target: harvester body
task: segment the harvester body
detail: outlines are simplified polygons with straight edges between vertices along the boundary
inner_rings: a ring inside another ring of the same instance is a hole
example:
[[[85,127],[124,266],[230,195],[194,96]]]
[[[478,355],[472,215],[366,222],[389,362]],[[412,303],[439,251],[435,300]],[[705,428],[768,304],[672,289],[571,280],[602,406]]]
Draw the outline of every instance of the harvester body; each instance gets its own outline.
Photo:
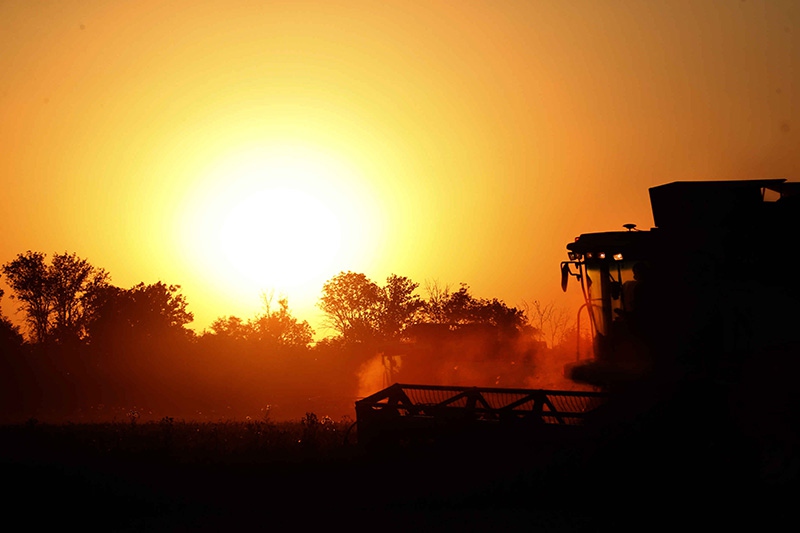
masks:
[[[800,316],[800,287],[795,280],[787,254],[800,233],[800,184],[776,180],[709,182],[677,182],[649,189],[656,227],[642,232],[627,224],[628,231],[584,234],[566,246],[571,260],[562,263],[562,289],[573,276],[580,281],[591,331],[594,359],[574,363],[566,370],[572,379],[610,389],[645,380],[701,379],[740,382],[745,365],[766,363],[767,354],[786,356],[785,369],[791,368],[791,356],[800,346],[793,328]]]

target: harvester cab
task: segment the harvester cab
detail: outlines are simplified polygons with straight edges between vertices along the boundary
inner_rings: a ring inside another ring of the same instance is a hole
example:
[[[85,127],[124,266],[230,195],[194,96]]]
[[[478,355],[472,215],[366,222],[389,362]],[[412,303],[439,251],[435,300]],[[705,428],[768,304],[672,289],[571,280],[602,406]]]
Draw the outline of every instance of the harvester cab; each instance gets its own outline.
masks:
[[[566,292],[571,276],[579,282],[584,301],[578,313],[578,333],[582,330],[580,323],[582,317],[586,314],[593,344],[594,362],[581,361],[580,336],[577,340],[576,361],[566,367],[567,376],[576,381],[602,386],[611,377],[601,375],[610,372],[619,378],[623,372],[632,372],[634,368],[627,368],[623,360],[626,356],[625,352],[629,350],[637,316],[643,311],[647,279],[650,272],[652,259],[648,252],[652,236],[650,231],[638,231],[635,224],[625,224],[626,231],[584,234],[567,245],[569,260],[561,263],[561,288]]]

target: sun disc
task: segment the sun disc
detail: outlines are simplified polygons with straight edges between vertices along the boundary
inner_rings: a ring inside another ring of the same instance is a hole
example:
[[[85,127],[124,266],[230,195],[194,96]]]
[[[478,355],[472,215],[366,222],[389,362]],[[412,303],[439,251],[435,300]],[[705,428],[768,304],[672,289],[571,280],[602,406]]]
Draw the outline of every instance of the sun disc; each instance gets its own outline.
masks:
[[[321,201],[302,191],[285,188],[272,188],[259,191],[237,202],[223,222],[218,236],[219,245],[232,272],[246,278],[261,287],[277,287],[284,289],[299,286],[311,279],[335,257],[339,246],[340,236],[339,225],[335,216]]]

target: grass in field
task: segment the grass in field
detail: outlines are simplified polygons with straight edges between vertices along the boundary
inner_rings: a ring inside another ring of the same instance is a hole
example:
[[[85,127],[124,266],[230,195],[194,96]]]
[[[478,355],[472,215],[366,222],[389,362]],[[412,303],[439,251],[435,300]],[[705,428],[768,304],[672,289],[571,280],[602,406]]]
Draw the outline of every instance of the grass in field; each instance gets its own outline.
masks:
[[[127,422],[44,424],[32,419],[24,424],[0,426],[0,449],[6,460],[42,457],[58,460],[84,456],[117,458],[128,455],[153,455],[179,462],[212,461],[254,462],[317,459],[345,453],[354,448],[356,443],[355,426],[351,419],[344,417],[338,421],[309,412],[301,420],[275,422],[266,417],[262,420],[203,422],[177,420],[171,417],[165,417],[158,421],[140,422],[132,414]]]

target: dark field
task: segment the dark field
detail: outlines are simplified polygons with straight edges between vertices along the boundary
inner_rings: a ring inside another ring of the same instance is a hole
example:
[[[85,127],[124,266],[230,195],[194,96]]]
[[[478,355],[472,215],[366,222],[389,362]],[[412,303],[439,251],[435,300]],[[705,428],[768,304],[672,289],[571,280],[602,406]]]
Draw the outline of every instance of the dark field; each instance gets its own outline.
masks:
[[[376,531],[604,531],[624,529],[659,530],[665,527],[716,528],[752,524],[767,532],[785,519],[795,523],[793,487],[779,483],[765,483],[736,471],[735,459],[713,460],[706,454],[670,459],[667,448],[636,453],[633,445],[614,451],[589,443],[555,449],[504,442],[455,442],[443,448],[404,448],[366,452],[357,445],[357,434],[350,420],[332,421],[309,414],[301,421],[280,423],[254,421],[240,422],[196,423],[165,419],[160,422],[50,425],[38,423],[0,427],[0,437],[6,522],[23,524],[26,530],[71,529],[82,531],[305,531],[310,529]]]

